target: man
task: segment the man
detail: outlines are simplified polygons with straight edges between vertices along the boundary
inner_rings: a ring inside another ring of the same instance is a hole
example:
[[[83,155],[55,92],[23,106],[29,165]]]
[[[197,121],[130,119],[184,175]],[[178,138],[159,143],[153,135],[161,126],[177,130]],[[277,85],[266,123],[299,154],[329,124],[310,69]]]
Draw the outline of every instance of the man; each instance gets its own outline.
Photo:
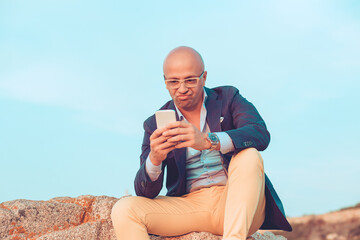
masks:
[[[170,124],[161,129],[157,129],[154,114],[144,122],[145,133],[142,146],[141,164],[135,179],[135,189],[138,196],[123,198],[114,205],[111,215],[117,239],[133,240],[149,239],[148,233],[165,236],[173,236],[185,234],[194,231],[204,231],[223,236],[224,240],[245,239],[259,229],[279,229],[291,231],[291,227],[287,221],[281,202],[264,172],[262,156],[258,152],[266,149],[270,140],[270,136],[262,119],[253,105],[240,95],[237,89],[229,86],[210,89],[205,87],[207,76],[202,58],[194,49],[187,47],[178,47],[171,51],[165,59],[163,67],[165,83],[172,100],[166,103],[161,109],[172,109],[176,111],[178,121]],[[158,196],[163,184],[165,167],[167,171],[166,186],[168,191],[166,196]]]

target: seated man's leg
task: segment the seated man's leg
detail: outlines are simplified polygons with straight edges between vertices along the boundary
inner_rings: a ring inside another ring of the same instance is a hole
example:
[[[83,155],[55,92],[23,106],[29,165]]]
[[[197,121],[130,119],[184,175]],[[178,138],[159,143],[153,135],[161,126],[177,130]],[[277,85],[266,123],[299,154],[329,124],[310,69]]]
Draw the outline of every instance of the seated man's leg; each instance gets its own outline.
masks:
[[[250,148],[244,150],[233,156],[230,163],[229,168],[228,181],[224,192],[219,204],[219,207],[215,214],[224,219],[223,236],[223,240],[232,240],[239,239],[244,240],[258,230],[262,224],[265,218],[265,178],[264,173],[263,160],[259,152],[254,148]]]
[[[138,240],[149,239],[148,233],[164,236],[173,236],[185,234],[194,231],[203,231],[212,232],[215,227],[212,221],[213,210],[221,196],[213,196],[215,193],[209,189],[202,189],[181,197],[167,197],[161,196],[154,199],[150,199],[142,197],[126,197],[118,201],[114,206],[112,210],[111,216],[117,239],[121,240],[134,239]]]

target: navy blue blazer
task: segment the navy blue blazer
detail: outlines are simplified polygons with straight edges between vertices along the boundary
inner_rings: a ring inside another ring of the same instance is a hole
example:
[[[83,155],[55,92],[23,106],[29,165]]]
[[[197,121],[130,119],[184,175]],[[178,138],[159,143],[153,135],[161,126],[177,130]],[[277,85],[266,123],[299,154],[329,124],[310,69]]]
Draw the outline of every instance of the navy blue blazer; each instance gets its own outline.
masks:
[[[222,154],[225,166],[227,168],[233,154],[250,147],[254,147],[259,151],[265,150],[270,142],[270,135],[266,128],[265,123],[253,105],[240,95],[237,88],[229,86],[224,86],[211,89],[204,87],[208,97],[205,103],[207,114],[206,120],[209,126],[211,132],[226,132],[232,140],[235,147],[235,151],[227,154]],[[166,196],[181,196],[186,194],[186,170],[185,166],[186,160],[186,148],[172,150],[163,162],[162,169],[163,170],[158,179],[152,182],[146,172],[145,167],[145,163],[150,151],[150,136],[156,129],[156,123],[155,116],[151,115],[144,123],[144,128],[145,132],[142,147],[142,153],[140,157],[140,167],[134,180],[136,195],[151,198],[155,198],[163,187],[164,170],[167,166],[167,177],[166,182],[167,192]],[[291,226],[286,218],[283,206],[272,184],[265,173],[265,183],[266,213],[265,220],[260,229],[276,229],[292,231]],[[174,101],[169,101],[160,109],[171,109],[175,110]],[[223,121],[219,121],[222,116]]]

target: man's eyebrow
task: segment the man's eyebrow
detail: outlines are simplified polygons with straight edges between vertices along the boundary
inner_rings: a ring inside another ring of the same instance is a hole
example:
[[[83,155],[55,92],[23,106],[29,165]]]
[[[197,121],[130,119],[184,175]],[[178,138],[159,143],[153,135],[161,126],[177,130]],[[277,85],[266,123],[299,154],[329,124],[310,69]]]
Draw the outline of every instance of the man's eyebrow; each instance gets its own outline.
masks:
[[[197,78],[199,76],[195,76],[191,75],[193,76],[188,76],[183,79],[193,78]]]
[[[199,76],[192,75],[190,76],[188,76],[183,79],[196,78]],[[174,77],[173,78],[169,78],[167,79],[179,80],[181,79]]]

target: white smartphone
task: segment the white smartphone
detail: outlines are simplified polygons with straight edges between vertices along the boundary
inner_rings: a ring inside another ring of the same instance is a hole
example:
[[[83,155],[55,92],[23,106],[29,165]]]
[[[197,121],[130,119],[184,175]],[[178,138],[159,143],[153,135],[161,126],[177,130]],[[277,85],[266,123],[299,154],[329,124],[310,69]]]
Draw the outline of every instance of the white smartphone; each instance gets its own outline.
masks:
[[[155,112],[156,122],[158,130],[160,128],[166,127],[165,126],[168,124],[176,121],[176,116],[175,111],[170,109],[171,110],[159,110]]]

